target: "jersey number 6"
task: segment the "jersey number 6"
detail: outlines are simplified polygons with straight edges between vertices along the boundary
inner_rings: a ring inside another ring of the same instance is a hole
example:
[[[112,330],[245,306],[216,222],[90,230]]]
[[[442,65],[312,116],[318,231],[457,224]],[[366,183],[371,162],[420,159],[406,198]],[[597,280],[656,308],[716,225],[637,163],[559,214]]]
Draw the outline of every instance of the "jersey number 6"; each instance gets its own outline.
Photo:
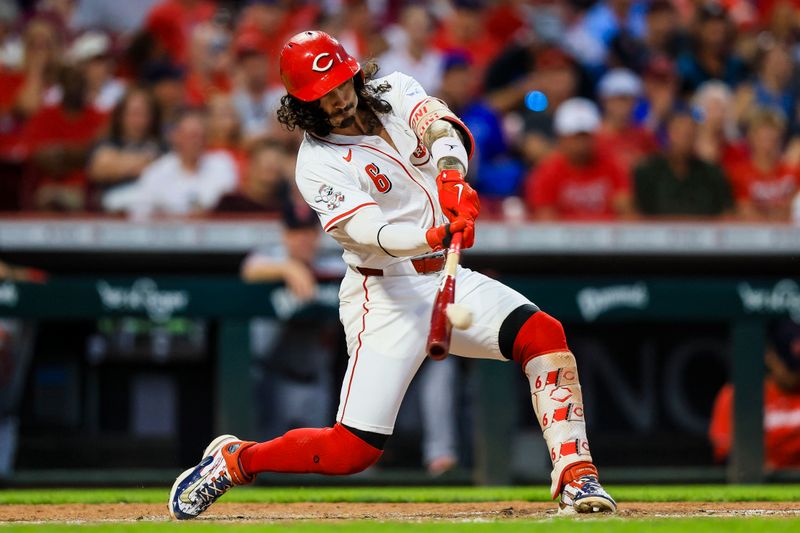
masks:
[[[392,187],[391,181],[389,179],[386,175],[381,173],[378,167],[373,163],[366,165],[365,170],[370,178],[376,186],[378,191],[382,193],[387,193]]]

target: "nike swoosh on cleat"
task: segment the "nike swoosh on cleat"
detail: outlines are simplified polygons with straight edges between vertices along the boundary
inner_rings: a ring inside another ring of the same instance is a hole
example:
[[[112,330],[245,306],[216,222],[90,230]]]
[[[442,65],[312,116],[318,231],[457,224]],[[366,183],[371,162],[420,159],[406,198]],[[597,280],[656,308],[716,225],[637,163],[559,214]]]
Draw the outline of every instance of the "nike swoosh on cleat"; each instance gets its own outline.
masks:
[[[348,149],[348,152],[346,156],[343,156],[343,159],[348,162],[350,162],[352,157],[352,149]]]
[[[206,475],[200,476],[197,480],[182,491],[179,497],[180,501],[184,503],[189,504],[194,503],[189,499],[188,495],[195,491],[198,486],[204,482],[204,481],[213,470],[217,468],[220,459],[218,459]]]

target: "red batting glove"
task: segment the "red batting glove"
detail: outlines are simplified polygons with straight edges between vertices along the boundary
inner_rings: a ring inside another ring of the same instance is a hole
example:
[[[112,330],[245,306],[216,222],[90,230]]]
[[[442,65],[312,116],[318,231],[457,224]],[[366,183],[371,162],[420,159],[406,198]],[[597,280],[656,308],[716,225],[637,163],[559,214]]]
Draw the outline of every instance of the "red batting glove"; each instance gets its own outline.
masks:
[[[477,193],[464,179],[463,175],[459,170],[449,169],[440,172],[436,179],[439,196],[439,201],[444,213],[451,222],[460,217],[464,217],[474,221],[478,216],[480,209],[480,201]]]
[[[474,229],[474,221],[463,217],[459,217],[449,223],[431,228],[426,232],[426,240],[433,251],[436,251],[449,248],[454,233],[462,232],[462,242],[461,247],[465,249],[472,247],[474,243],[475,232]]]

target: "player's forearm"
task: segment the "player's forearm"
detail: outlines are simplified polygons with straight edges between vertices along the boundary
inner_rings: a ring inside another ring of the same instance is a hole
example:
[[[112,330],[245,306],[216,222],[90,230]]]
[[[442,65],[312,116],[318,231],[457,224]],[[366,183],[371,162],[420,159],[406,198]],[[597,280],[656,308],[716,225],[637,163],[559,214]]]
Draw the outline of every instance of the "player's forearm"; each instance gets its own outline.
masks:
[[[359,244],[378,248],[388,255],[396,257],[408,257],[430,252],[431,248],[426,239],[426,230],[410,224],[394,223],[388,223],[377,209],[363,209],[347,221],[343,229],[348,236]]]
[[[469,156],[472,150],[472,139],[466,127],[444,102],[436,98],[430,97],[417,104],[419,110],[413,114],[410,120],[410,124],[417,136],[428,149],[434,163],[440,171],[450,169],[459,171],[463,174],[467,173]]]
[[[439,171],[452,169],[457,170],[466,176],[468,164],[468,157],[465,145],[464,135],[453,123],[443,119],[439,119],[433,122],[425,132],[423,142],[428,148]],[[450,148],[455,144],[455,148]]]

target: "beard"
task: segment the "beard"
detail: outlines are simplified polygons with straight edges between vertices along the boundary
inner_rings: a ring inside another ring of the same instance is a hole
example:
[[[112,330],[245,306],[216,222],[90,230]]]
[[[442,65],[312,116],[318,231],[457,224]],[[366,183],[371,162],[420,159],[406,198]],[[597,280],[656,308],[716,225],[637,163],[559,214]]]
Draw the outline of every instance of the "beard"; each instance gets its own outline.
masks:
[[[347,128],[351,126],[355,123],[355,116],[349,116],[351,117],[343,118],[338,127],[341,128]]]
[[[336,113],[329,118],[330,124],[335,128],[346,128],[352,126],[355,122],[356,115],[355,110],[355,106],[351,105]]]

